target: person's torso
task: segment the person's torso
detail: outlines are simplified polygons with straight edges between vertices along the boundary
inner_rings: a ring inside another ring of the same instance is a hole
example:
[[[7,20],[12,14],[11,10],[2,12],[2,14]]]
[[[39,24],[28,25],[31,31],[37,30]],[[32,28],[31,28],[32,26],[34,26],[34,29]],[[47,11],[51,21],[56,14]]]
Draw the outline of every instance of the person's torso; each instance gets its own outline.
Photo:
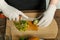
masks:
[[[46,8],[46,0],[5,0],[8,4],[20,10],[45,10]]]

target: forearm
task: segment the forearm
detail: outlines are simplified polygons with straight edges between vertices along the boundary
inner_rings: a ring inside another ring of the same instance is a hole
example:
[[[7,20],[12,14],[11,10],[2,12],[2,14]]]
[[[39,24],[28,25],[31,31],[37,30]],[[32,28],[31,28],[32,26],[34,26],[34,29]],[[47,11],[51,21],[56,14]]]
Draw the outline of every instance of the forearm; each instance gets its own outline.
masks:
[[[2,10],[7,8],[8,6],[6,2],[4,1],[0,1],[0,9]]]
[[[58,2],[58,0],[50,0],[50,3],[48,8],[47,11],[50,11],[55,12],[56,10],[56,6]]]
[[[57,5],[58,1],[59,0],[50,0],[50,5]]]

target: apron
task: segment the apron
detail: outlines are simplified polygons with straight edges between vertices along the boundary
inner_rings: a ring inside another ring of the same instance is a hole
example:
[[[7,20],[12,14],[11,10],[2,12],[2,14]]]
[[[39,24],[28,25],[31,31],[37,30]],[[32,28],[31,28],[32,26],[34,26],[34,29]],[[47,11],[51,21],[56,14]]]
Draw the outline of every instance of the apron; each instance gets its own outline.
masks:
[[[8,4],[18,9],[19,10],[45,10],[46,8],[46,0],[5,0]]]

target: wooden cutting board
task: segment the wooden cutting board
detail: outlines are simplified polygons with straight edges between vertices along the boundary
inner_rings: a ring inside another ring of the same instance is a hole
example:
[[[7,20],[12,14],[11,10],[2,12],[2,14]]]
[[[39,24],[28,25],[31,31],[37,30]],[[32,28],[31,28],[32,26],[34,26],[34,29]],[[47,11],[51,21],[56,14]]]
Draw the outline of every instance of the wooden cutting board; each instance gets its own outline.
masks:
[[[56,22],[55,19],[54,19],[51,24],[47,27],[44,28],[40,27],[39,27],[38,31],[18,31],[15,26],[14,26],[12,21],[7,20],[7,24],[5,25],[7,25],[6,30],[6,35],[10,35],[10,27],[11,27],[12,39],[13,40],[18,40],[20,36],[37,36],[38,37],[47,39],[54,38],[57,36],[58,31],[58,27]],[[35,16],[31,15],[31,16],[32,16],[35,17],[36,15]],[[29,14],[26,15],[29,15],[30,16]]]

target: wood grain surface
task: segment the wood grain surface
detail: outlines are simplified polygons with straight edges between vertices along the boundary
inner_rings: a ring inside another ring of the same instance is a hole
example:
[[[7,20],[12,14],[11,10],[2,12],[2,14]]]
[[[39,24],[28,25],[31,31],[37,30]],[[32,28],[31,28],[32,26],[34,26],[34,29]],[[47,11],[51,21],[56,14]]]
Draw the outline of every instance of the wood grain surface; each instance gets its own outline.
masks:
[[[12,35],[12,39],[15,40],[19,40],[17,39],[21,36],[27,36],[25,35],[30,36],[28,35],[32,36],[36,36],[41,38],[50,39],[56,38],[58,31],[58,27],[56,21],[54,19],[52,22],[49,26],[45,28],[39,27],[39,30],[37,31],[29,31],[21,32],[17,30],[15,26],[14,26],[12,21],[7,20],[7,27],[6,32],[8,36],[9,34],[9,27],[11,27]],[[31,14],[30,12],[30,15],[29,14],[27,13],[25,14],[28,14],[28,16],[30,16],[31,15],[31,16],[32,17],[33,16],[34,18],[36,15],[36,12],[32,14],[34,14],[35,14],[35,16],[33,15],[32,16]]]

